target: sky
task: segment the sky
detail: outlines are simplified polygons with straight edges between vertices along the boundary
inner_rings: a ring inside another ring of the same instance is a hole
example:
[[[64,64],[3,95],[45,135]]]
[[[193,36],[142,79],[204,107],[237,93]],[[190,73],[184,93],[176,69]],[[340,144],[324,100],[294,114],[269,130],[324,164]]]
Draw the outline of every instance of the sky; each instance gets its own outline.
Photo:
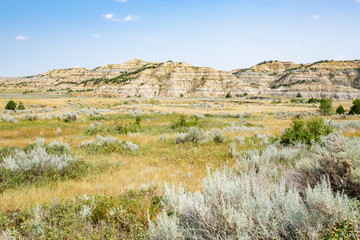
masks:
[[[178,62],[187,62],[192,65],[212,67],[219,70],[229,70],[249,67],[265,60],[293,61],[297,63],[307,63],[325,59],[341,60],[360,59],[360,0],[142,0],[0,0],[0,76],[30,76],[57,68],[83,67],[92,69],[107,64],[118,64],[134,58],[146,61],[161,62],[170,60]]]

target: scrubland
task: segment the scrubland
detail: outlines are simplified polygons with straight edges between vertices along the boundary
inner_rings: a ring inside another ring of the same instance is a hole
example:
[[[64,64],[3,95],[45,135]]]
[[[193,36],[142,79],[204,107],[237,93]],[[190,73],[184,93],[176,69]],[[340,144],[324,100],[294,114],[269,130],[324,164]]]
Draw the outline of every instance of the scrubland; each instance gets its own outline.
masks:
[[[0,235],[3,239],[319,239],[358,239],[360,206],[358,201],[360,197],[360,116],[335,115],[327,117],[318,117],[318,104],[296,103],[283,99],[280,104],[271,100],[253,100],[245,98],[219,99],[204,98],[152,99],[101,99],[84,97],[46,99],[38,98],[12,99],[25,104],[26,110],[3,110],[0,114]],[[303,121],[314,119],[313,123],[303,129],[303,136],[297,137],[289,130],[284,134],[286,128],[294,129],[295,119]],[[333,102],[334,107],[340,104],[346,108],[351,107],[351,101]],[[8,99],[0,99],[0,106],[5,106]]]

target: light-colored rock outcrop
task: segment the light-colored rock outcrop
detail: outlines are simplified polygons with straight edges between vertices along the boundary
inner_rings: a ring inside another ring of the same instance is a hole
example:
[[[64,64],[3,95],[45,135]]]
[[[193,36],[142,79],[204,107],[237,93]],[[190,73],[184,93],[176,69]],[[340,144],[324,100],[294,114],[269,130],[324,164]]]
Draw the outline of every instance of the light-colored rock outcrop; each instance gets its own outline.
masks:
[[[57,69],[34,76],[28,77],[10,78],[0,77],[0,88],[12,88],[28,90],[37,89],[45,89],[53,91],[72,90],[81,90],[92,89],[94,94],[120,96],[137,96],[150,97],[159,96],[163,97],[194,96],[211,96],[215,97],[224,96],[229,92],[233,95],[242,94],[259,94],[294,97],[299,91],[303,97],[311,97],[354,98],[360,97],[360,61],[324,61],[308,64],[297,64],[290,62],[270,61],[261,63],[248,69],[241,69],[230,72],[217,70],[207,67],[195,67],[185,63],[175,63],[170,61],[162,63],[147,62],[135,59],[119,64],[111,64],[93,69],[80,68],[66,69]]]

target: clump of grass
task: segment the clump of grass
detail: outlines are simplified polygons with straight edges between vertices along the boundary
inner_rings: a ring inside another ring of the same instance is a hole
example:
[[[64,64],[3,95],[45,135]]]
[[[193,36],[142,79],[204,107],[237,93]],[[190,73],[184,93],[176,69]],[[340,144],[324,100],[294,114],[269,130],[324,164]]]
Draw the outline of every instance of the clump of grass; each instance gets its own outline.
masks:
[[[98,135],[95,140],[86,141],[81,143],[79,147],[85,149],[87,152],[92,153],[103,153],[122,152],[127,151],[132,153],[136,153],[138,149],[138,145],[128,141],[119,141],[114,137],[109,136],[105,137]]]
[[[139,132],[141,128],[141,118],[140,116],[136,116],[135,121],[134,123],[130,123],[122,124],[124,123],[117,124],[116,128],[116,132],[121,133],[119,134],[123,134],[134,133]]]

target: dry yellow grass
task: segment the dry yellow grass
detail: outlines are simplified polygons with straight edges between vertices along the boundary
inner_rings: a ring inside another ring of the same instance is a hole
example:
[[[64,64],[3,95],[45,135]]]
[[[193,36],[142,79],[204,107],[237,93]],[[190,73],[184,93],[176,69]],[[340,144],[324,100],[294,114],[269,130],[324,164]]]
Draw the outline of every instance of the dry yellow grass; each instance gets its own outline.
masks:
[[[195,191],[201,186],[201,182],[206,173],[206,165],[213,169],[234,164],[227,156],[228,152],[228,145],[207,144],[198,146],[190,144],[182,146],[173,144],[170,140],[164,143],[157,143],[159,136],[142,134],[135,138],[125,135],[116,137],[120,139],[132,141],[143,147],[138,154],[131,156],[122,154],[96,155],[91,155],[79,150],[75,151],[77,156],[91,162],[107,161],[111,163],[123,162],[123,165],[97,175],[90,176],[77,180],[69,180],[40,187],[29,187],[7,190],[0,195],[0,210],[26,208],[38,203],[51,202],[57,199],[71,199],[75,196],[97,194],[117,195],[126,188],[139,188],[145,185],[153,184],[161,186],[166,182],[171,185],[180,184],[190,191]],[[299,112],[308,111],[313,112],[317,109],[307,105],[272,104],[268,101],[254,101],[238,105],[235,101],[221,100],[212,102],[214,109],[194,109],[187,106],[191,103],[196,103],[201,100],[187,99],[174,100],[160,99],[160,103],[152,106],[145,104],[132,103],[128,105],[118,105],[115,109],[121,112],[136,108],[146,111],[178,112],[188,114],[225,113],[241,113],[250,112],[259,117],[249,121],[255,124],[265,124],[267,128],[258,130],[260,133],[270,135],[278,134],[291,123],[291,119],[277,120],[270,116],[263,116],[262,112],[274,112],[284,110]],[[17,127],[4,129],[0,133],[0,147],[11,146],[23,147],[38,137],[44,137],[47,143],[52,141],[65,142],[76,148],[83,140],[96,138],[93,136],[84,136],[84,129],[91,121],[84,123],[80,121],[67,124],[61,122],[61,133],[57,134],[56,129],[59,124],[57,120],[42,120],[37,123],[26,125],[22,128]],[[57,106],[56,111],[71,110],[68,101],[77,102],[106,109],[107,105],[112,106],[116,103],[127,101],[127,99],[96,99],[92,98],[72,99],[68,98],[50,99],[27,99],[13,99],[18,102],[22,101],[26,104],[41,104],[46,103],[49,107]],[[225,133],[230,139],[240,135],[251,135],[255,133]],[[168,123],[152,121],[148,123],[144,121],[143,126],[163,125]],[[172,104],[187,105],[179,107],[167,107],[168,102]],[[0,106],[4,105],[8,100],[0,99]],[[348,135],[360,135],[359,131],[352,133],[344,133]],[[349,107],[351,102],[342,102],[343,106]],[[223,104],[222,111],[216,108],[219,103]],[[138,100],[144,103],[148,100]]]

